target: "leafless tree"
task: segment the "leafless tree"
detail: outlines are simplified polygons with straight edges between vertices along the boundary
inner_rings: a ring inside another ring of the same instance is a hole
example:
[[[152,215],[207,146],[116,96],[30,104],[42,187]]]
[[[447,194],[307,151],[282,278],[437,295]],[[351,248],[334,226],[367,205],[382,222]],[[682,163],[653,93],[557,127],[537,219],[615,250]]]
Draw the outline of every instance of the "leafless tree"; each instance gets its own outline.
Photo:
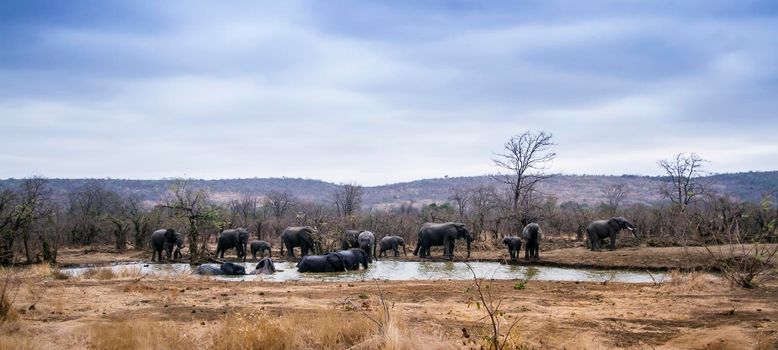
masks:
[[[333,198],[338,214],[344,216],[350,216],[359,211],[362,199],[363,189],[361,185],[350,183],[348,184],[342,184],[333,191]]]
[[[465,216],[470,199],[471,193],[468,189],[461,187],[453,187],[449,190],[452,195],[448,198],[456,203],[458,211],[458,221],[462,222],[466,221]]]
[[[167,203],[163,206],[173,210],[186,218],[189,224],[189,244],[190,262],[196,262],[200,260],[207,249],[207,239],[200,240],[201,227],[206,225],[215,220],[217,215],[214,210],[210,205],[209,195],[207,191],[193,188],[191,184],[185,180],[178,180],[170,187]],[[202,245],[198,248],[198,242]]]
[[[153,214],[145,209],[143,202],[139,196],[135,194],[131,194],[126,198],[127,212],[128,219],[132,225],[132,229],[134,233],[133,244],[137,250],[145,248],[147,241],[150,237],[152,231],[152,227],[151,223]]]
[[[23,180],[21,185],[18,204],[16,208],[16,213],[13,225],[14,230],[22,237],[26,257],[28,263],[34,262],[30,242],[32,232],[34,225],[38,224],[41,220],[51,214],[51,207],[49,206],[51,191],[47,186],[48,180],[42,177],[34,176]]]
[[[293,200],[291,195],[287,192],[271,191],[265,196],[264,204],[270,208],[274,217],[275,217],[278,222],[290,208],[293,204]]]
[[[232,215],[237,216],[237,219],[232,220],[237,226],[244,227],[249,227],[252,221],[257,215],[257,209],[260,201],[255,197],[248,195],[244,195],[239,199],[233,199],[228,203]]]
[[[680,209],[684,211],[689,204],[707,191],[706,186],[701,179],[703,173],[702,166],[706,161],[695,153],[680,153],[670,160],[661,160],[656,163],[663,169],[667,176],[667,180],[665,184],[661,189],[661,194],[667,198]]]
[[[470,195],[469,195],[473,220],[473,229],[476,234],[481,234],[487,227],[488,221],[491,219],[499,204],[498,202],[496,190],[493,185],[479,185],[479,186],[470,190]]]
[[[612,215],[615,215],[620,205],[626,197],[628,192],[625,184],[621,183],[614,184],[609,184],[605,185],[602,189],[603,194],[607,201],[607,205]]]
[[[70,226],[70,239],[71,243],[82,244],[90,244],[106,230],[104,219],[110,209],[111,197],[112,193],[105,189],[105,183],[101,180],[91,180],[83,186],[72,191],[68,194],[69,206],[69,217],[72,222]]]
[[[536,185],[541,181],[552,176],[544,173],[549,163],[556,157],[556,153],[551,151],[551,147],[555,145],[552,141],[552,134],[542,131],[536,132],[526,131],[521,134],[513,136],[505,143],[502,153],[496,153],[493,162],[499,168],[497,179],[510,187],[512,216],[515,232],[520,232],[522,216],[519,210],[523,203],[532,203],[532,197]]]

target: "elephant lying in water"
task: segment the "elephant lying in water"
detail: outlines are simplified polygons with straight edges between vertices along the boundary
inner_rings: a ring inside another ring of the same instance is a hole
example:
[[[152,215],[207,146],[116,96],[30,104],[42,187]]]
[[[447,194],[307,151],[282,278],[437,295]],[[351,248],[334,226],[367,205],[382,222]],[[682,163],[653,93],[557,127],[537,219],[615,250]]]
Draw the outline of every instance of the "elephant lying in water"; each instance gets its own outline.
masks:
[[[361,249],[355,248],[350,249],[324,255],[308,255],[303,257],[297,265],[299,272],[335,272],[359,269],[360,263],[366,270],[370,261],[368,254]]]
[[[225,262],[218,266],[213,264],[204,264],[197,267],[193,272],[193,274],[204,275],[247,275],[245,267],[239,264],[229,262]],[[263,258],[258,263],[254,271],[248,273],[249,275],[262,274],[272,274],[276,272],[275,266],[270,258]]]

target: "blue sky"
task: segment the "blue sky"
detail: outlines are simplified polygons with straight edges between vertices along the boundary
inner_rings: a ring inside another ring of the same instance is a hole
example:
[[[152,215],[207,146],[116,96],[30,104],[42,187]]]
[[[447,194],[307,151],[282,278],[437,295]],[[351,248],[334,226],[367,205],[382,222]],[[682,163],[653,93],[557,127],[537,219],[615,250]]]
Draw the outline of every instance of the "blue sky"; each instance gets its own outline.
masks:
[[[0,10],[0,178],[28,176],[142,178],[180,177],[217,178],[289,176],[372,185],[430,177],[477,175],[496,172],[489,159],[510,136],[528,129],[553,132],[558,156],[550,170],[560,173],[617,174],[659,174],[656,162],[680,152],[695,152],[709,160],[708,171],[778,170],[778,3],[771,1],[375,1],[196,2],[192,1],[3,1]]]

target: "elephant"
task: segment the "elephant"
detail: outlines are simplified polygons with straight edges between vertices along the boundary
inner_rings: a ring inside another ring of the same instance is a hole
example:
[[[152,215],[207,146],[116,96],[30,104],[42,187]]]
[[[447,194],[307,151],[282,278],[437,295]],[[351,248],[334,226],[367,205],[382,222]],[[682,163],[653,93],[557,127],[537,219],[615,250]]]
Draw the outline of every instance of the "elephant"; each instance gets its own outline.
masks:
[[[533,258],[534,259],[539,259],[539,242],[542,238],[542,231],[540,227],[537,223],[531,223],[526,225],[522,231],[522,237],[526,240],[525,251],[525,259]]]
[[[183,257],[182,253],[182,249],[184,245],[184,243],[182,235],[178,232],[176,232],[175,235],[176,240],[175,247],[173,251],[173,259],[176,260],[180,259]]]
[[[600,240],[610,237],[610,250],[615,250],[617,237],[620,230],[627,229],[633,232],[633,236],[637,237],[636,226],[623,217],[612,217],[611,219],[605,220],[598,220],[592,221],[586,228],[591,251],[599,251],[600,247]]]
[[[471,244],[474,239],[463,223],[446,222],[437,224],[433,223],[426,223],[422,225],[418,233],[418,241],[413,253],[422,257],[430,257],[430,246],[443,246],[444,250],[444,257],[453,258],[453,253],[455,240],[464,238],[467,243],[467,258],[470,258]]]
[[[275,266],[274,265],[272,261],[269,257],[263,257],[258,263],[256,266],[255,270],[250,273],[253,274],[272,274],[276,272]]]
[[[298,272],[330,272],[347,271],[343,256],[337,253],[330,253],[325,255],[309,255],[303,256],[297,264]]]
[[[381,239],[379,243],[380,248],[379,251],[379,256],[386,255],[386,251],[392,249],[395,257],[399,256],[398,246],[402,246],[404,255],[407,256],[406,246],[405,241],[402,237],[398,236],[386,236]]]
[[[359,248],[365,251],[368,255],[371,260],[375,257],[376,245],[376,240],[375,236],[372,232],[368,231],[362,231],[358,236]]]
[[[222,231],[218,238],[216,254],[220,259],[224,259],[224,252],[228,249],[235,248],[238,259],[241,259],[245,261],[246,255],[246,246],[248,241],[249,235],[248,231],[244,228],[238,228],[236,229],[230,229]]]
[[[347,230],[342,233],[341,238],[341,250],[345,250],[353,248],[358,248],[359,246],[358,236],[363,231],[357,230]]]
[[[257,260],[256,253],[260,252],[262,258],[263,258],[266,250],[271,257],[272,255],[272,246],[269,242],[262,240],[252,240],[250,243],[250,249],[252,256],[253,260]]]
[[[318,254],[320,249],[319,244],[318,231],[310,226],[305,226],[303,227],[287,227],[283,232],[281,236],[282,243],[281,248],[281,256],[283,256],[284,247],[288,248],[287,257],[294,259],[294,247],[301,247],[301,256],[304,256],[308,254],[309,250],[313,250],[314,254]]]
[[[505,237],[502,242],[507,248],[509,252],[511,260],[515,261],[520,251],[521,251],[522,242],[521,237],[511,236],[509,237]]]
[[[157,257],[156,261],[162,261],[162,251],[164,250],[166,253],[166,260],[170,260],[171,258],[173,246],[175,245],[177,241],[176,237],[177,233],[172,229],[159,229],[161,230],[154,231],[151,236],[151,244],[153,252],[151,260],[155,262],[155,256]]]
[[[245,267],[241,265],[229,262],[225,262],[218,266],[210,264],[204,264],[197,267],[193,272],[194,274],[205,275],[246,275]]]
[[[346,270],[358,270],[360,263],[364,269],[368,268],[369,264],[372,260],[370,254],[364,250],[360,248],[351,248],[353,249],[344,250],[334,253],[341,256]]]

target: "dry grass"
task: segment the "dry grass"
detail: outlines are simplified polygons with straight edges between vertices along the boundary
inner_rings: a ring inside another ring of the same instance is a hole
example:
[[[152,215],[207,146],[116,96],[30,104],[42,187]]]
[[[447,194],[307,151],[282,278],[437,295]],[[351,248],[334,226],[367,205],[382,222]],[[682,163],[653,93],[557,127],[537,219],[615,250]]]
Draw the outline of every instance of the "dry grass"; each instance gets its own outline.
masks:
[[[19,286],[17,274],[19,272],[13,268],[2,268],[0,271],[0,276],[2,276],[2,280],[0,280],[0,325],[10,321],[14,321],[19,318],[14,306],[15,301]]]
[[[0,336],[0,350],[36,350],[42,348],[35,339],[34,337],[26,336],[15,334],[4,334]]]
[[[88,344],[89,349],[113,350],[134,349],[193,349],[202,348],[202,344],[198,343],[193,337],[187,337],[181,325],[170,322],[163,322],[147,320],[134,320],[106,323],[93,323],[88,330],[89,337]]]
[[[79,277],[86,279],[108,280],[115,279],[136,279],[144,277],[139,267],[124,267],[115,269],[110,267],[100,267],[98,268],[94,268],[88,269],[82,274]]]
[[[367,337],[374,333],[375,327],[367,320],[358,315],[351,315],[331,312],[275,317],[259,312],[250,312],[230,315],[222,321],[220,326],[214,332],[220,336],[214,338],[214,343],[211,348],[216,350],[227,349],[324,349],[350,347],[359,343]]]
[[[376,318],[382,320],[382,325],[371,336],[367,338],[361,343],[353,347],[353,349],[368,350],[410,350],[423,348],[428,350],[450,349],[455,347],[441,335],[432,332],[427,333],[414,329],[412,332],[408,327],[401,314],[390,311],[390,317],[383,317],[383,309]]]
[[[666,291],[683,292],[703,292],[723,288],[727,288],[727,286],[722,279],[716,278],[706,273],[695,271],[686,272],[677,270],[673,270],[668,273],[668,277],[661,284],[661,288]]]

